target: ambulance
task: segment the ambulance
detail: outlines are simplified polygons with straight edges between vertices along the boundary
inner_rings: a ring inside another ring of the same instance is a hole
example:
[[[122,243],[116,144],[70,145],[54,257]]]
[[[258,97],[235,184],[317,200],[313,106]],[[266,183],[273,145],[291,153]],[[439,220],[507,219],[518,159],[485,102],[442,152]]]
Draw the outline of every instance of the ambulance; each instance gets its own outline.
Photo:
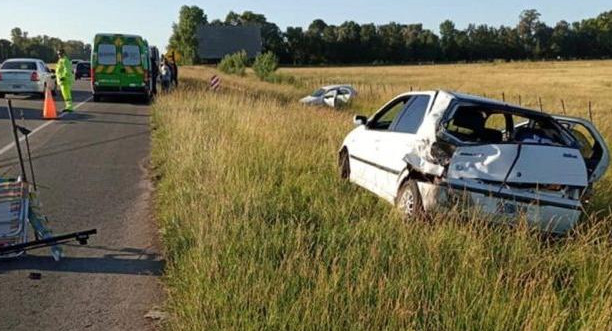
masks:
[[[103,97],[112,96],[135,96],[147,104],[152,97],[151,62],[148,43],[142,36],[123,34],[97,34],[94,39],[91,58],[91,84],[94,102],[99,102]]]

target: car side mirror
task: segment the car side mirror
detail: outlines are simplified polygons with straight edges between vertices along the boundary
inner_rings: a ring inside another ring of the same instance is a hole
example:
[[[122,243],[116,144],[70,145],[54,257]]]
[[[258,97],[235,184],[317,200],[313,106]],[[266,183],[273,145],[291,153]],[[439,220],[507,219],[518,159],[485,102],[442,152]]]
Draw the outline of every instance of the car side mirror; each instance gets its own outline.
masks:
[[[357,126],[366,125],[368,120],[366,116],[360,115],[356,115],[355,117],[354,115],[353,123]]]

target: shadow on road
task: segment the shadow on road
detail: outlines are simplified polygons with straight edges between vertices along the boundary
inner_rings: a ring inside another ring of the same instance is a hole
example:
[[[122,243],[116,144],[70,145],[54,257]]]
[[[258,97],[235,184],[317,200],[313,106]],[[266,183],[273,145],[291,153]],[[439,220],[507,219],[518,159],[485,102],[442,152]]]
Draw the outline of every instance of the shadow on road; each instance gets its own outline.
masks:
[[[40,153],[37,151],[33,151],[32,156],[32,160],[36,160],[52,156],[60,155],[66,153],[74,152],[80,150],[116,142],[124,140],[136,138],[142,136],[148,135],[150,133],[147,131],[143,131],[108,139],[101,140],[85,143],[68,144],[63,148],[54,150],[54,146],[56,148],[60,146],[55,146],[51,145],[47,148],[48,152]],[[10,167],[18,164],[18,159],[15,157],[9,157],[11,158],[0,159],[0,168]]]
[[[23,119],[28,120],[44,120],[43,115],[42,109],[26,108],[13,105],[14,114],[16,119],[19,120]],[[9,118],[8,113],[5,107],[0,107],[0,120],[8,120]]]
[[[55,262],[50,256],[28,255],[15,259],[0,261],[0,275],[11,271],[24,270],[80,273],[139,275],[142,276],[161,276],[164,268],[164,261],[160,259],[159,255],[150,253],[142,249],[128,248],[123,248],[119,249],[97,246],[87,246],[87,248],[109,253],[101,256],[89,257],[64,257],[60,262]]]

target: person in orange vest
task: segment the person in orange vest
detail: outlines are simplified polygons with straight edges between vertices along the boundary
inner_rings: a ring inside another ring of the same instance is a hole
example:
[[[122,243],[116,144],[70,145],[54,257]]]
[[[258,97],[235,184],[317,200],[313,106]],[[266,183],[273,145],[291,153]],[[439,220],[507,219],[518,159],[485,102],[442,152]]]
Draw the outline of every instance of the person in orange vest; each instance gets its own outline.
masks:
[[[65,103],[65,109],[61,112],[73,112],[72,93],[71,89],[74,81],[74,76],[73,76],[71,60],[65,55],[65,51],[63,49],[59,49],[57,53],[58,57],[58,62],[56,68],[56,76],[57,84],[59,85],[61,93]]]

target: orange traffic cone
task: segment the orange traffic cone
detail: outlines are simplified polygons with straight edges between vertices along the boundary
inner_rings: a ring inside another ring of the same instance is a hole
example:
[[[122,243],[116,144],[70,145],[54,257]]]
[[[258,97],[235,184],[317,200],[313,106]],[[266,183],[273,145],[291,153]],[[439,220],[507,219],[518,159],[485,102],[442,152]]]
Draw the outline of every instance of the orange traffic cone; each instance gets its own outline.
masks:
[[[57,119],[57,113],[55,103],[51,92],[48,88],[46,89],[45,90],[45,96],[43,112],[43,118],[46,119]]]

